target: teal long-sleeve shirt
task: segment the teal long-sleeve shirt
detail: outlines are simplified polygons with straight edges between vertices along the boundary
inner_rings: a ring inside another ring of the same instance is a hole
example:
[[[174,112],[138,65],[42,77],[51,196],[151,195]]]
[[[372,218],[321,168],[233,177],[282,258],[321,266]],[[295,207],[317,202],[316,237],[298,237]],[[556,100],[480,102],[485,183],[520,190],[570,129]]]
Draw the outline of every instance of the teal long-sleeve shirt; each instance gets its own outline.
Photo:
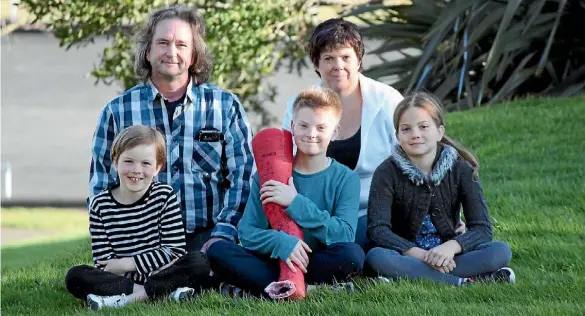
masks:
[[[340,242],[353,242],[358,219],[360,182],[358,174],[332,159],[330,166],[319,172],[312,174],[302,174],[293,170],[293,181],[298,194],[286,209],[286,213],[302,228],[304,235],[304,240],[314,252],[324,245]],[[258,174],[255,174],[252,181],[250,195],[242,218],[238,226],[238,233],[242,246],[247,249],[274,258],[278,258],[285,261],[290,255],[299,239],[284,232],[272,229],[264,213],[260,199]]]

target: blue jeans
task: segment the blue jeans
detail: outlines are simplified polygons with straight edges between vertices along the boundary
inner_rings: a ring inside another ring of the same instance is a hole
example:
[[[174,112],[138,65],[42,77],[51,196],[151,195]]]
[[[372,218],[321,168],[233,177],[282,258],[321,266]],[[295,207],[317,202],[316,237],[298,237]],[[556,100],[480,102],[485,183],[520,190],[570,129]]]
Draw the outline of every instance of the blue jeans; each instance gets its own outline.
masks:
[[[210,246],[207,253],[211,268],[220,279],[257,296],[266,296],[264,289],[271,283],[279,279],[280,271],[279,260],[257,254],[242,247],[232,242],[224,241],[217,241]],[[332,283],[336,281],[344,281],[362,271],[365,255],[362,249],[355,243],[349,242],[345,243],[335,243],[309,254],[309,264],[305,278],[306,284],[313,284]]]
[[[396,251],[379,247],[371,249],[367,254],[365,264],[377,274],[386,277],[411,279],[424,278],[431,279],[438,282],[459,285],[461,277],[469,277],[488,272],[495,271],[506,266],[510,262],[512,255],[510,247],[506,243],[499,241],[480,244],[474,250],[461,254],[455,256],[456,267],[451,273],[447,274],[442,273],[436,270],[422,261],[411,257],[405,256]]]
[[[367,236],[367,214],[358,218],[358,222],[356,230],[355,243],[356,243],[361,246],[363,250],[367,253],[371,247],[372,245],[368,237]]]

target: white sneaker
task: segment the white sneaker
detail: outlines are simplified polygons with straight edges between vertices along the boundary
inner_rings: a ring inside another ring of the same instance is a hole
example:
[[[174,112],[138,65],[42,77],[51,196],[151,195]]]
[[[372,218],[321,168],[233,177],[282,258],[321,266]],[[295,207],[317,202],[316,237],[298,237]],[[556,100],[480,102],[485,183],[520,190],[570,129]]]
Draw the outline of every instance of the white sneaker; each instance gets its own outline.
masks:
[[[123,307],[128,304],[128,301],[125,294],[110,296],[100,296],[92,294],[88,294],[86,299],[89,309],[96,311],[101,309],[104,307],[109,307],[118,308]]]
[[[345,291],[348,293],[353,293],[355,290],[355,286],[353,282],[351,281],[347,281],[349,282],[341,282],[335,283],[331,285],[320,285],[308,284],[306,287],[306,291],[308,292],[321,288],[328,288],[334,291]]]
[[[245,293],[241,289],[225,282],[221,282],[219,288],[219,293],[223,295],[229,297],[243,297],[243,293]]]
[[[467,278],[467,282],[471,283],[476,282],[493,282],[506,283],[510,283],[515,284],[515,273],[512,269],[508,267],[504,267],[495,271],[486,273],[471,277]]]
[[[178,302],[187,300],[195,295],[195,291],[193,288],[185,287],[180,287],[182,288],[178,288],[169,295],[170,299]]]
[[[392,283],[394,282],[390,279],[386,277],[380,276],[377,277],[378,282],[383,283]]]

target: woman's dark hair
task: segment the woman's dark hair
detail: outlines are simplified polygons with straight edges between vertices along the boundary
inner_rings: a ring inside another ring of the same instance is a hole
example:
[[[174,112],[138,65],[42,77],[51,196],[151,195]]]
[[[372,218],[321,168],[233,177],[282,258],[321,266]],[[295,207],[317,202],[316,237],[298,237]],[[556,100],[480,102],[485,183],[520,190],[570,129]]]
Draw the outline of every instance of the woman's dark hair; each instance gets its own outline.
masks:
[[[363,40],[358,28],[355,24],[340,18],[335,18],[324,21],[317,26],[313,32],[309,40],[309,52],[310,58],[315,68],[318,68],[321,55],[324,51],[328,51],[339,47],[348,46],[354,49],[360,65],[359,69],[360,73],[363,70],[362,65],[362,60],[365,52]],[[316,69],[316,72],[320,77],[321,75]]]

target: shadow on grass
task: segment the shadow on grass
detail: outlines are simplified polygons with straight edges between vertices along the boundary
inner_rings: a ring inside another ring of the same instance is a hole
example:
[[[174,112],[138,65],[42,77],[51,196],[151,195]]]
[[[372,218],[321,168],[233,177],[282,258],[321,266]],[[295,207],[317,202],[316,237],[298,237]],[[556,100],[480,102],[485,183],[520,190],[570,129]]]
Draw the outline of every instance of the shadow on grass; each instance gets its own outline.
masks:
[[[43,315],[64,315],[66,311],[75,314],[83,310],[78,301],[72,298],[65,288],[64,278],[69,268],[81,264],[91,264],[91,245],[88,237],[80,237],[67,240],[53,241],[17,246],[7,246],[1,248],[2,262],[2,311],[14,315],[36,314],[41,310]]]

